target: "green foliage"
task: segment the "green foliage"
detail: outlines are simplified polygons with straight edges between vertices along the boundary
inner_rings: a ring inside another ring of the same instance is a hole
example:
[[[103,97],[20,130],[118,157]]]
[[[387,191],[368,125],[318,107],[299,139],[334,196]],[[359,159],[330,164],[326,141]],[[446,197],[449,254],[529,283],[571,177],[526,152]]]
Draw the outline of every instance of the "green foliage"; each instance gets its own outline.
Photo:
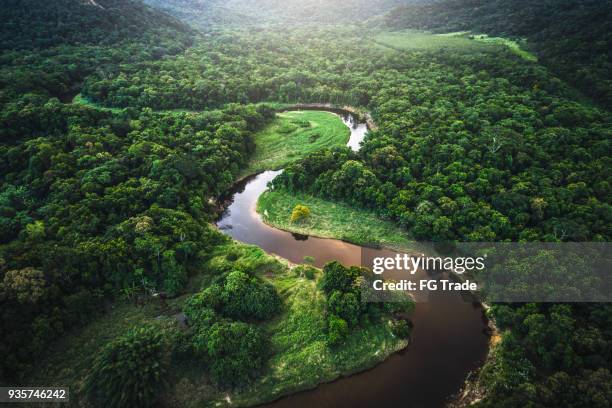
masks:
[[[546,406],[563,405],[571,402],[580,406],[600,406],[612,389],[612,377],[605,365],[610,357],[609,343],[605,336],[603,326],[609,318],[610,307],[601,305],[525,304],[527,305],[496,305],[491,312],[501,328],[512,330],[506,332],[494,351],[494,358],[487,362],[483,370],[482,379],[490,393],[483,406],[494,406],[498,404],[535,403]],[[589,393],[577,391],[591,389]]]
[[[408,233],[391,221],[382,219],[374,211],[355,207],[342,203],[336,202],[300,192],[290,192],[283,188],[272,191],[267,191],[260,196],[257,203],[257,212],[262,214],[266,223],[280,229],[306,235],[337,239],[361,245],[370,246],[380,245],[391,248],[404,249],[410,248],[413,242]],[[294,223],[290,221],[292,209],[298,205],[306,205],[311,211],[310,216],[307,223]]]
[[[611,106],[610,82],[607,74],[610,69],[609,51],[610,47],[611,8],[609,2],[584,0],[549,2],[533,2],[526,0],[507,1],[503,0],[456,0],[436,2],[429,4],[404,6],[394,10],[381,19],[385,26],[397,28],[411,28],[433,30],[440,32],[464,32],[468,30],[500,36],[511,36],[517,38],[527,37],[530,41],[530,47],[536,51],[541,60],[548,68],[596,99],[604,105]],[[569,26],[574,27],[571,33],[566,30]]]
[[[293,209],[291,215],[290,222],[295,223],[307,220],[310,216],[310,209],[306,206],[298,204]]]
[[[185,311],[188,318],[195,317],[199,314],[198,309],[210,308],[230,318],[241,320],[255,319],[260,320],[267,320],[279,312],[281,305],[280,298],[272,285],[256,277],[251,276],[243,272],[235,271],[230,273],[223,279],[221,284],[213,284],[188,300]]]
[[[414,302],[406,298],[399,299],[395,302],[383,303],[362,303],[362,295],[360,282],[364,279],[368,279],[368,272],[358,267],[346,267],[335,261],[325,265],[323,269],[323,275],[318,284],[326,295],[327,305],[326,311],[327,315],[328,343],[333,346],[341,344],[351,330],[357,326],[365,324],[369,321],[376,321],[384,316],[391,318],[391,332],[402,339],[409,337],[410,330],[405,320],[396,320],[395,316],[401,313],[408,314],[414,309]]]
[[[349,333],[348,323],[343,319],[339,317],[332,314],[328,316],[328,336],[327,341],[330,346],[336,346],[340,344],[345,340]]]
[[[311,265],[305,264],[304,265],[300,265],[296,266],[293,270],[297,277],[303,277],[310,280],[314,280],[317,274],[317,269]]]
[[[255,145],[255,149],[247,167],[242,174],[253,174],[264,170],[279,169],[309,153],[325,148],[344,146],[349,139],[350,132],[338,116],[329,112],[317,111],[290,111],[277,114],[275,120],[263,129],[255,134],[253,138]]]
[[[326,295],[331,296],[335,291],[342,292],[349,292],[353,290],[356,278],[359,277],[360,269],[356,267],[345,267],[336,260],[325,265],[323,269],[323,275],[320,284],[321,289],[324,291]]]
[[[168,368],[170,362],[167,333],[152,324],[132,329],[122,336],[112,341],[105,346],[96,357],[86,382],[85,387],[92,400],[96,404],[112,407],[123,407],[127,406],[142,407],[149,406],[157,400],[167,380]]]
[[[223,305],[222,309],[224,314],[235,319],[253,319],[266,320],[272,317],[279,312],[281,304],[280,299],[274,287],[270,284],[241,272],[236,271],[229,274],[226,278],[222,293]]]
[[[13,123],[7,129],[41,136],[31,139],[27,137],[10,147],[10,154],[1,146],[1,153],[8,159],[1,162],[0,195],[0,227],[6,234],[1,238],[4,245],[0,250],[9,261],[6,267],[10,271],[36,270],[43,278],[12,279],[12,273],[2,275],[14,295],[3,298],[2,329],[15,334],[4,339],[6,353],[13,356],[4,373],[17,373],[22,364],[12,359],[29,360],[33,350],[44,349],[46,343],[70,327],[86,323],[88,319],[75,308],[79,304],[91,311],[98,300],[89,304],[82,298],[74,296],[83,290],[94,292],[104,288],[102,295],[112,297],[122,292],[130,297],[155,291],[174,297],[182,292],[190,276],[200,271],[210,249],[226,239],[208,224],[214,209],[208,198],[218,196],[231,185],[248,156],[250,127],[263,125],[270,116],[265,107],[246,107],[228,106],[225,110],[196,114],[156,114],[150,111],[123,113],[103,112],[84,107],[27,99],[29,110],[38,114],[39,121],[21,114],[20,108],[3,110],[3,120]],[[35,301],[46,284],[36,284],[48,279],[56,284],[44,303]],[[46,335],[28,336],[32,329]],[[31,188],[15,188],[16,183],[26,185]],[[31,351],[20,353],[14,352],[17,348]],[[46,128],[46,137],[39,132]],[[41,256],[53,252],[53,257]],[[60,122],[52,126],[46,122]],[[29,296],[32,301],[21,301]]]
[[[150,45],[158,58],[166,54],[160,51],[167,47],[180,47],[190,43],[192,32],[189,28],[178,21],[164,14],[150,9],[135,1],[105,0],[88,1],[90,0],[57,0],[53,2],[34,0],[6,0],[0,12],[0,18],[4,23],[0,30],[0,49],[41,48],[72,44],[99,44],[110,45],[128,41],[138,41]],[[88,27],[87,31],[82,29]]]
[[[211,373],[216,382],[224,386],[233,386],[246,383],[262,366],[266,355],[266,339],[257,328],[241,322],[217,322],[210,328],[207,338],[207,351],[211,360],[210,367]]]
[[[216,257],[227,241],[208,224],[216,212],[216,201],[259,155],[256,144],[268,140],[267,148],[300,133],[299,146],[278,145],[279,158],[267,157],[277,167],[292,162],[272,187],[367,210],[408,230],[418,239],[441,240],[607,241],[611,237],[609,112],[587,104],[567,85],[535,61],[524,61],[508,48],[461,38],[419,36],[419,43],[359,27],[276,27],[245,32],[212,32],[200,39],[174,20],[131,1],[10,1],[2,5],[0,37],[0,253],[2,257],[0,309],[0,378],[14,384],[25,367],[71,327],[85,324],[102,297],[156,290],[179,295],[194,273],[204,283],[220,277],[187,306],[190,342],[223,385],[246,380],[261,367],[244,361],[259,348],[259,338],[246,323],[227,322],[229,315],[258,319],[276,314],[276,299],[262,282],[231,274],[280,271],[262,251],[249,247]],[[609,400],[610,310],[604,305],[511,305],[492,312],[512,335],[505,337],[487,378],[493,396],[482,404],[557,405],[564,399],[579,405],[603,406]],[[609,97],[609,13],[606,2],[488,2],[459,0],[454,11],[440,3],[424,6],[425,13],[394,13],[403,28],[413,16],[423,28],[466,30],[530,38],[527,44],[551,70],[606,106]],[[388,323],[377,330],[355,330],[353,289],[360,271],[331,266],[320,279],[326,296],[318,300],[314,281],[296,278],[275,281],[287,293],[299,293],[313,302],[296,304],[289,317],[275,322],[275,344],[284,350],[275,371],[294,380],[304,374],[312,387],[323,378],[319,371],[329,360],[336,363],[324,374],[327,380],[347,371],[339,356],[327,351],[324,329],[334,334],[337,350],[350,350],[352,370],[382,344],[387,356],[398,343],[390,340]],[[287,118],[292,133],[272,132],[266,140],[260,133],[275,115],[262,101],[328,103],[369,109],[379,126],[367,137],[359,154],[337,146],[349,133],[332,114],[329,129]],[[326,15],[366,15],[374,6],[351,7],[339,1],[328,10],[305,8],[306,14],[293,13],[303,2],[274,6],[298,19],[319,19]],[[391,305],[368,305],[356,321],[362,326],[394,311]],[[102,356],[148,344],[135,336],[116,341]],[[144,377],[133,377],[120,384],[113,375],[89,378],[108,382],[99,392],[136,384]],[[220,335],[228,335],[239,354],[224,348]],[[334,310],[349,320],[328,324]],[[68,104],[79,91],[87,103]],[[290,376],[286,367],[300,366],[300,375]],[[366,40],[376,34],[385,46]],[[359,335],[380,334],[370,342]],[[119,393],[95,397],[126,398]],[[313,221],[320,213],[311,205]],[[93,366],[105,373],[102,362]],[[365,350],[356,361],[355,350]]]
[[[359,22],[390,9],[395,6],[403,4],[407,0],[347,0],[341,3],[334,0],[260,0],[255,3],[248,0],[234,0],[223,3],[218,3],[213,1],[191,0],[146,0],[145,2],[186,20],[198,27],[207,30],[211,27],[223,29],[230,27],[244,27],[274,24],[286,26],[319,24]]]
[[[357,325],[362,308],[357,295],[353,292],[348,292],[344,293],[339,291],[333,291],[328,299],[328,312],[341,318],[345,321],[352,327]]]
[[[403,320],[399,319],[401,320],[396,320],[392,322],[392,330],[393,334],[401,338],[408,338],[410,337],[411,329],[407,321]]]

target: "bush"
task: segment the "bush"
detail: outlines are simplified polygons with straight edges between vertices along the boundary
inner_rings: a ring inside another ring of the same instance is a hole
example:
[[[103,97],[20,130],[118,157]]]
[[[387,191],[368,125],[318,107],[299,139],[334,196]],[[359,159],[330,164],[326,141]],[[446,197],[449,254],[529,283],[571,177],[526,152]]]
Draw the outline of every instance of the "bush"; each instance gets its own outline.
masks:
[[[104,346],[94,361],[93,365],[85,383],[85,390],[96,406],[117,407],[141,407],[150,406],[154,403],[165,383],[165,379],[170,361],[170,356],[167,333],[158,326],[146,325],[138,328],[132,329],[122,336]]]
[[[313,267],[309,265],[298,265],[293,270],[296,276],[300,277],[304,277],[310,280],[314,279],[316,275],[316,268]]]
[[[332,294],[334,291],[347,292],[351,291],[356,280],[360,273],[359,268],[353,267],[348,268],[336,261],[334,261],[325,265],[323,269],[323,276],[321,280],[321,289],[328,295]]]
[[[337,316],[333,315],[328,315],[328,337],[327,341],[330,346],[336,346],[340,344],[345,340],[348,335],[349,331],[347,322],[343,319]]]
[[[328,300],[328,312],[338,316],[344,320],[351,326],[357,325],[361,311],[361,306],[356,294],[352,292],[343,293],[339,291],[334,291]]]
[[[208,356],[210,360],[211,375],[216,382],[223,386],[236,386],[246,383],[262,367],[266,348],[266,341],[259,329],[242,322],[218,322],[211,327],[206,335],[206,343]]]
[[[291,217],[291,222],[294,223],[305,220],[306,219],[310,216],[310,210],[307,206],[299,205],[300,204],[296,205],[292,212]]]
[[[296,130],[297,130],[297,126],[294,125],[290,123],[284,123],[277,128],[277,132],[283,134],[287,134],[291,133]]]
[[[270,318],[280,311],[281,300],[273,286],[255,277],[250,276],[242,272],[235,271],[228,275],[223,290],[223,313],[229,317],[237,319],[249,319],[253,318],[261,320],[265,320]]]

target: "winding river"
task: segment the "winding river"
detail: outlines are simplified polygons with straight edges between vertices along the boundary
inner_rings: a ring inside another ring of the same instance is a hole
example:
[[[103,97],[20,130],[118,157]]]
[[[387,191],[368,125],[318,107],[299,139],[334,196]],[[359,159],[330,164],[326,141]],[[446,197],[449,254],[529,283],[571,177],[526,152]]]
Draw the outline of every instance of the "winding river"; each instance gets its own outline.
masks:
[[[268,405],[275,408],[398,407],[441,407],[460,391],[468,374],[482,365],[488,350],[487,322],[484,316],[482,306],[465,293],[439,291],[429,293],[426,302],[419,302],[410,318],[414,326],[409,347],[370,370],[321,385],[313,390],[301,392],[281,399]],[[266,251],[275,254],[295,263],[301,263],[305,256],[313,256],[318,267],[334,259],[348,265],[361,265],[363,247],[336,240],[302,236],[273,228],[263,223],[256,211],[257,198],[267,189],[267,183],[283,171],[265,171],[246,179],[236,185],[232,193],[231,203],[218,222],[219,228],[236,240],[257,245]],[[358,122],[351,113],[342,113],[342,121],[352,130],[348,146],[357,151],[367,131],[367,124]],[[388,256],[393,254],[391,250],[367,248],[369,255]],[[421,270],[423,278],[427,274]]]

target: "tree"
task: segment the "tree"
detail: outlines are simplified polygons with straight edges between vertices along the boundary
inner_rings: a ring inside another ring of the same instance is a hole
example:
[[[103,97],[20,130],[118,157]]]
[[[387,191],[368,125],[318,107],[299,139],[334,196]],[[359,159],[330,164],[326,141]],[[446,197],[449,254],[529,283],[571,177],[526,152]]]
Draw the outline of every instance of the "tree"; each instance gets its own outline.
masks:
[[[336,346],[340,344],[345,340],[349,333],[348,325],[346,321],[339,317],[334,315],[329,315],[327,320],[328,326],[328,336],[327,341],[330,346]]]
[[[25,303],[36,304],[45,295],[46,289],[46,281],[42,271],[31,267],[18,270],[10,270],[6,272],[0,289],[10,298],[14,298],[21,303]]]
[[[328,312],[341,318],[347,322],[351,326],[357,325],[362,308],[356,294],[352,292],[347,292],[345,293],[335,290],[328,299]]]
[[[265,320],[270,318],[276,314],[280,309],[281,303],[280,299],[274,287],[270,284],[262,281],[256,277],[252,277],[242,272],[234,271],[229,274],[226,279],[224,284],[222,296],[223,302],[222,310],[224,315],[237,319],[254,319]]]
[[[290,219],[292,223],[296,223],[308,219],[310,215],[310,210],[307,206],[297,204],[292,211],[291,217]]]
[[[334,261],[325,265],[323,269],[323,276],[320,283],[322,290],[329,296],[335,291],[344,292],[348,292],[352,290],[356,279],[359,275],[359,268],[352,267],[348,268],[336,261]]]
[[[210,328],[207,338],[207,349],[210,360],[210,366],[211,374],[216,382],[223,386],[234,386],[246,383],[264,363],[266,341],[259,329],[242,322],[217,322]]]
[[[85,383],[85,389],[94,403],[100,405],[119,408],[128,406],[139,407],[151,406],[160,395],[166,383],[166,377],[170,361],[169,339],[166,331],[155,325],[146,325],[129,330],[123,335],[107,344],[95,358]]]

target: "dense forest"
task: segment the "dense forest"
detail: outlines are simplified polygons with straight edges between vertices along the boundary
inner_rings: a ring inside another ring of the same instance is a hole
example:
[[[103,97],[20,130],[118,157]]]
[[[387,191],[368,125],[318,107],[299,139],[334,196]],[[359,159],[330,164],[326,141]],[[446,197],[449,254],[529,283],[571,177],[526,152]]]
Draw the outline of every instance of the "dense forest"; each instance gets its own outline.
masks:
[[[359,153],[346,148],[320,150],[290,165],[273,183],[274,189],[303,193],[372,210],[382,218],[393,221],[418,241],[609,241],[612,235],[610,76],[610,2],[573,1],[547,2],[462,0],[396,9],[368,26],[279,26],[213,31],[204,34],[137,1],[94,0],[10,0],[2,4],[0,36],[0,272],[1,383],[17,383],[56,338],[84,326],[103,313],[107,304],[153,291],[172,298],[185,294],[190,281],[229,239],[211,225],[218,210],[218,199],[230,189],[254,152],[253,135],[274,119],[276,104],[306,102],[356,106],[371,113],[379,127],[369,132]],[[275,319],[284,307],[276,289],[259,276],[221,267],[216,276],[184,302],[183,311],[192,326],[186,336],[161,325],[142,325],[109,343],[96,358],[85,386],[91,401],[112,406],[145,405],[156,398],[152,393],[128,402],[120,396],[121,389],[140,387],[130,365],[112,366],[117,356],[136,359],[152,355],[137,368],[148,374],[171,356],[191,353],[203,361],[220,390],[246,384],[264,370],[268,338],[257,324]],[[607,406],[612,398],[612,307],[600,304],[495,304],[490,312],[504,335],[478,378],[487,392],[479,406]],[[364,316],[378,316],[383,312],[362,307],[353,283],[366,272],[332,263],[323,270],[320,285],[327,306],[326,337],[331,348],[341,342],[350,330],[358,330]],[[541,61],[527,61],[504,47],[450,39],[444,46],[429,46],[400,50],[374,41],[384,27],[489,33],[496,36],[525,37]],[[164,2],[163,8],[188,21],[240,24],[253,7],[237,1],[226,3],[189,1]],[[358,2],[339,5],[323,18],[316,16],[318,2],[293,2],[284,10],[296,19],[331,22],[348,7],[347,20],[361,19],[374,9],[381,13],[403,1]],[[149,391],[163,382],[157,374],[144,378]],[[196,7],[211,11],[211,21],[192,16]],[[404,337],[409,330],[398,322],[394,329]],[[278,2],[270,1],[270,9],[279,10]],[[71,103],[78,93],[83,103]]]
[[[371,16],[380,14],[395,7],[408,4],[423,3],[423,0],[349,0],[340,2],[315,0],[261,0],[255,1],[239,0],[144,0],[147,4],[157,7],[198,27],[205,30],[223,29],[230,27],[259,26],[263,24],[300,24],[309,23],[324,24],[351,23],[361,20],[366,20]]]
[[[608,108],[612,107],[611,82],[612,62],[610,52],[612,45],[612,2],[608,0],[570,0],[548,1],[517,0],[513,1],[495,0],[450,0],[418,5],[410,5],[390,11],[382,20],[384,25],[396,29],[404,28],[423,29],[442,32],[470,31],[476,33],[484,33],[505,37],[529,39],[529,47],[533,49],[547,68]]]

